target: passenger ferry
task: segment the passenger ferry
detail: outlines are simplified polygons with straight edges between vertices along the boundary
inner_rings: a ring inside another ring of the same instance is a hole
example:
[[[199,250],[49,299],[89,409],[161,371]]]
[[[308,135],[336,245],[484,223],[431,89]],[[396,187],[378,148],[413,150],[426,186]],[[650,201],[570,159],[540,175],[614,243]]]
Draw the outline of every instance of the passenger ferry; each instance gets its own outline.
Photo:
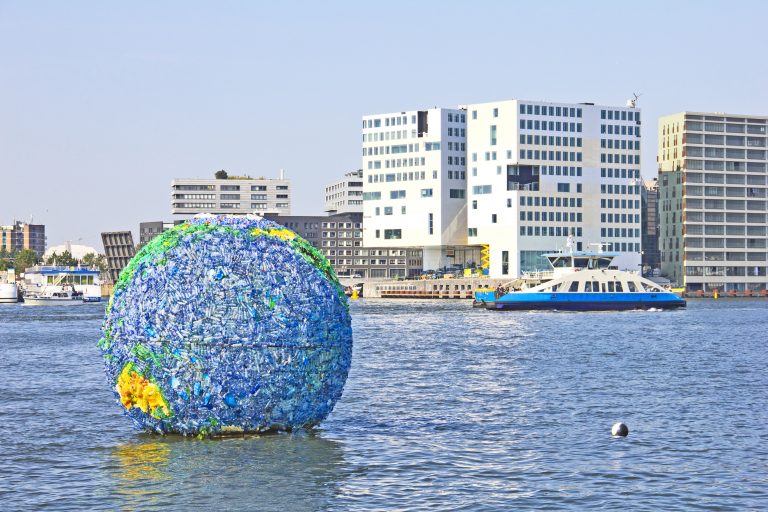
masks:
[[[23,290],[24,294],[24,301],[26,305],[73,304],[88,302],[99,302],[101,298],[101,283],[99,278],[100,270],[93,268],[55,266],[36,266],[27,269],[24,274]]]
[[[554,270],[554,278],[525,290],[507,292],[506,290],[476,290],[474,305],[494,310],[562,310],[585,311],[647,309],[672,309],[686,306],[686,300],[633,272],[621,271],[611,267],[611,263],[618,253],[603,252],[601,247],[596,251],[575,251],[544,254]]]

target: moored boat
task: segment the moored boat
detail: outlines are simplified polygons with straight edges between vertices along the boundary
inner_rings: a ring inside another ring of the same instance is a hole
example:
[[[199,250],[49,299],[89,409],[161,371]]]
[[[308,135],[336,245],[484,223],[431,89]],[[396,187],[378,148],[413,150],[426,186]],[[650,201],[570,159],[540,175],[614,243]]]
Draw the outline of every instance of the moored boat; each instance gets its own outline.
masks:
[[[475,305],[494,310],[552,310],[601,311],[643,309],[673,309],[687,306],[685,300],[634,272],[622,271],[611,267],[611,262],[618,254],[599,250],[595,252],[585,251],[557,252],[544,255],[555,270],[560,270],[558,277],[527,289],[508,292],[504,290],[479,290],[475,292]]]

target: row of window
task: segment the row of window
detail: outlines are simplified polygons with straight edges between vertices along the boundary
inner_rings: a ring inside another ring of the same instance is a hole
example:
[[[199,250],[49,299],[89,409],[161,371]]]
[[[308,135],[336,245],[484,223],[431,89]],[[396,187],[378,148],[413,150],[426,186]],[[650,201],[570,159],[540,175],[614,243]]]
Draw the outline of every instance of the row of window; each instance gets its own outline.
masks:
[[[384,239],[402,239],[402,229],[384,229]],[[375,238],[381,238],[381,230],[377,229],[375,232]]]
[[[337,247],[335,246],[344,247],[362,247],[362,241],[342,240],[322,240],[322,247]]]
[[[545,196],[528,196],[521,195],[519,201],[520,206],[540,206],[582,208],[582,198]],[[507,200],[507,207],[511,207],[511,198]]]
[[[426,175],[425,171],[412,171],[408,172],[383,174],[368,174],[368,182],[370,183],[406,181],[417,181],[426,179]],[[432,170],[432,178],[437,180],[437,170]],[[365,200],[365,193],[364,198]]]
[[[388,126],[405,125],[408,123],[408,115],[400,115],[398,116],[394,116],[383,118],[363,120],[363,129],[370,128],[378,128],[382,126],[382,119],[383,119],[384,126]],[[411,115],[411,123],[416,124],[417,120],[416,115]]]
[[[686,266],[685,269],[686,276],[738,276],[762,277],[766,276],[766,272],[767,268],[763,266],[731,266],[727,267],[723,266]]]
[[[766,198],[766,188],[748,187],[739,186],[731,187],[705,186],[696,186],[686,185],[684,191],[686,195],[690,196],[741,197]]]
[[[520,211],[519,216],[519,221],[544,222],[582,222],[582,212],[564,212],[556,211],[558,212],[546,211]]]
[[[641,223],[640,214],[624,214],[601,213],[601,222],[610,224],[611,223]]]
[[[221,191],[241,191],[241,185],[221,185],[220,188]],[[268,186],[264,185],[255,185],[250,187],[250,191],[266,191]],[[289,189],[288,185],[276,185],[274,190],[287,190]]]
[[[530,150],[520,149],[519,156],[521,160],[525,159],[530,160],[541,160],[581,162],[582,160],[582,152],[577,152],[534,150]]]
[[[766,202],[762,200],[733,200],[711,199],[686,199],[684,208],[689,209],[724,210],[741,210],[762,211],[766,211]]]
[[[640,150],[640,140],[613,139],[601,139],[601,148],[613,149],[630,150]]]
[[[466,129],[464,128],[456,128],[448,127],[447,132],[448,132],[448,136],[465,137],[466,137]]]
[[[540,168],[541,175],[560,176],[567,176],[578,177],[582,176],[582,167],[566,166],[549,166],[545,165]]]
[[[566,107],[542,105],[521,104],[519,106],[519,113],[522,114],[533,115],[552,116],[578,118],[582,118],[582,108],[578,107]],[[498,109],[494,109],[494,117],[498,117]]]
[[[766,128],[765,124],[755,125],[729,124],[694,121],[685,121],[685,131],[702,131],[717,132],[740,133],[744,133],[745,127],[746,125],[746,133],[753,134],[766,134]]]
[[[580,137],[569,137],[538,135],[520,134],[519,139],[521,144],[528,144],[571,147],[582,147],[583,143],[583,139]]]
[[[685,214],[684,222],[719,222],[738,223],[742,224],[747,223],[759,223],[761,224],[766,222],[766,215],[762,213],[756,213],[718,212],[700,212],[686,211]],[[743,226],[728,226],[728,228],[737,228],[737,233],[739,230],[743,233]],[[673,223],[675,222],[673,212]]]
[[[766,163],[750,162],[739,162],[727,161],[697,160],[685,159],[685,168],[692,170],[703,170],[722,171],[751,172],[766,173]]]
[[[720,237],[714,238],[685,238],[685,248],[705,248],[712,249],[735,248],[766,249],[766,242],[765,238],[752,238],[748,239],[740,238],[733,239],[733,238],[724,239]]]
[[[639,195],[641,187],[637,185],[601,184],[601,194],[606,194]]]
[[[447,116],[448,122],[456,122],[465,123],[466,119],[465,114],[454,114],[449,112]]]
[[[632,136],[640,137],[640,126],[613,125],[609,125],[601,124],[601,134],[617,135]]]
[[[384,163],[384,168],[392,168],[425,165],[425,157],[418,157],[414,158],[409,158],[385,160]],[[381,169],[382,167],[380,159],[373,161],[368,161],[367,168],[370,170]],[[369,184],[370,182],[370,175],[369,177]]]
[[[601,163],[618,164],[630,164],[640,165],[640,154],[632,155],[607,153],[601,153]]]
[[[606,238],[641,238],[640,229],[624,228],[612,228],[601,228],[601,237]]]
[[[582,123],[575,123],[571,122],[549,121],[529,120],[521,119],[519,123],[520,129],[535,130],[581,133],[582,131]]]
[[[566,237],[570,235],[582,236],[582,229],[581,227],[541,226],[519,226],[519,232],[520,236],[533,236]]]
[[[627,169],[601,168],[600,172],[602,178],[610,178],[633,179],[640,179],[640,171],[637,169]]]
[[[394,131],[367,133],[362,134],[362,143],[381,142],[393,140],[400,140],[409,138],[407,130],[396,130]],[[411,133],[411,138],[416,138],[417,134],[416,129],[413,129]]]
[[[633,209],[631,208],[640,209],[640,200],[612,199],[600,199],[601,208],[616,209]]]
[[[601,110],[601,119],[615,120],[626,121],[631,121],[640,122],[640,111],[634,110],[624,111],[626,110]]]
[[[766,261],[766,252],[760,252],[738,253],[709,252],[687,251],[685,253],[685,260],[690,261]],[[662,252],[662,258],[664,255]]]
[[[322,232],[322,238],[358,238],[362,237],[362,231],[340,231],[338,232],[334,231],[329,232]]]

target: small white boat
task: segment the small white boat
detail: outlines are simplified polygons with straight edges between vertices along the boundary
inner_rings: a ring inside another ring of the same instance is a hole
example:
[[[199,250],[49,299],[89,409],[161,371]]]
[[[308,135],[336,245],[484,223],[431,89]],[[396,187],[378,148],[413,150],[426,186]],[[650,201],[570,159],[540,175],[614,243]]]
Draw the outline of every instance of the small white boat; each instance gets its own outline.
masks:
[[[62,306],[83,304],[84,302],[82,293],[76,291],[71,287],[66,285],[59,290],[51,289],[44,289],[42,293],[37,295],[24,296],[24,304],[30,306],[38,306],[51,305]]]

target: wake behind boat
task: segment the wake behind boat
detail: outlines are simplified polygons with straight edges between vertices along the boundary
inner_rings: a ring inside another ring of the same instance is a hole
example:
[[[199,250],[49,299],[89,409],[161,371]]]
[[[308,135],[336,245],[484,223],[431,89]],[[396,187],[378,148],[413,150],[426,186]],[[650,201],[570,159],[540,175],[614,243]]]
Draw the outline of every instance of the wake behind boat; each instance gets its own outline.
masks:
[[[587,251],[575,251],[544,254],[555,271],[556,278],[524,290],[508,292],[501,290],[476,290],[474,305],[494,310],[551,310],[600,311],[646,309],[674,309],[686,306],[686,301],[669,291],[633,272],[621,271],[609,267],[612,261],[618,254],[599,250],[595,252]]]

